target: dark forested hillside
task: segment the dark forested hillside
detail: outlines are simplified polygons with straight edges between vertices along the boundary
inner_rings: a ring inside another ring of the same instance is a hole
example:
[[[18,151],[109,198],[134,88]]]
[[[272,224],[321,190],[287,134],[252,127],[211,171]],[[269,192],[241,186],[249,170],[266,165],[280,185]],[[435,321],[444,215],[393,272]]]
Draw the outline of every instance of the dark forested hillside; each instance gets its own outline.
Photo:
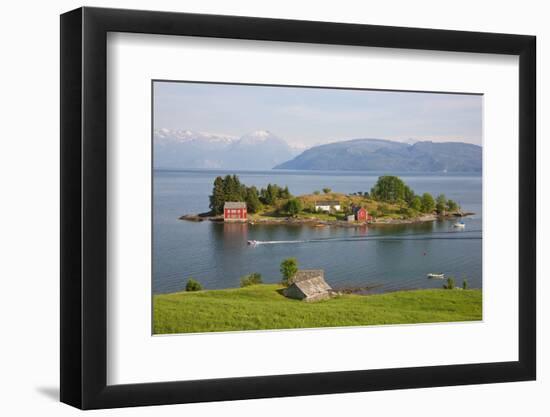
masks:
[[[350,141],[337,142],[310,148],[293,159],[276,166],[275,169],[318,170],[363,170],[405,172],[482,172],[482,148],[477,145],[458,142],[434,142],[424,141],[411,144],[379,139],[355,139]]]

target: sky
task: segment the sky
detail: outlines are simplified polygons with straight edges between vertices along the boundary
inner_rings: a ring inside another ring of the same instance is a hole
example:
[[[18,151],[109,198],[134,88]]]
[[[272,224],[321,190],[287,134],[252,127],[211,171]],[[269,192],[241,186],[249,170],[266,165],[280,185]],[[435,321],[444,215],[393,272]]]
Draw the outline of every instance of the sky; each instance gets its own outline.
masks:
[[[319,144],[359,138],[374,138],[404,141],[413,140],[458,141],[482,145],[482,96],[478,95],[360,90],[246,85],[155,81],[154,86],[154,128],[181,129],[240,137],[255,130],[267,130],[287,141],[291,146],[308,147]]]

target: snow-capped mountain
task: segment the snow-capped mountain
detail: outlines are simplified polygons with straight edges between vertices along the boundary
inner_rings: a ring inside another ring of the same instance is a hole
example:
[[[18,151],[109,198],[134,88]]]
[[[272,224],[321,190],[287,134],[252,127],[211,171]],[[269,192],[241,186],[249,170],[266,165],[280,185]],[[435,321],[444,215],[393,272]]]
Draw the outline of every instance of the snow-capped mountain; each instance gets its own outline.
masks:
[[[292,150],[285,141],[267,130],[258,130],[239,137],[229,135],[200,132],[188,130],[175,130],[163,128],[154,131],[154,168],[174,168],[178,169],[193,168],[248,169],[269,169],[295,156],[297,152]]]
[[[273,134],[269,131],[265,130],[258,130],[249,133],[243,136],[239,140],[240,145],[255,145],[260,143],[273,142],[284,142],[283,140]]]
[[[408,139],[399,140],[399,142],[405,143],[410,145],[414,145],[415,143],[419,142],[419,140],[411,138],[406,138]]]
[[[179,129],[175,130],[165,128],[154,130],[154,139],[156,144],[180,143],[189,142],[197,142],[222,143],[229,144],[238,139],[238,137],[204,132],[199,132],[188,130]]]

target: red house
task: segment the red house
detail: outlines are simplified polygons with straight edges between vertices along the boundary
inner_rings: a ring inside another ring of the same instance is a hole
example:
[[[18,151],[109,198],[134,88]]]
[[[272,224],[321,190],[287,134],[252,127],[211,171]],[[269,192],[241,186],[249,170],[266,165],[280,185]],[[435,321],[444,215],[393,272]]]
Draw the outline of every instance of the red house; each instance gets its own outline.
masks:
[[[247,208],[245,202],[225,202],[224,207],[224,221],[229,222],[242,222],[246,221],[247,217]]]
[[[372,220],[372,216],[369,215],[367,210],[365,208],[361,207],[355,207],[353,211],[355,216],[355,220],[358,221],[368,221]]]

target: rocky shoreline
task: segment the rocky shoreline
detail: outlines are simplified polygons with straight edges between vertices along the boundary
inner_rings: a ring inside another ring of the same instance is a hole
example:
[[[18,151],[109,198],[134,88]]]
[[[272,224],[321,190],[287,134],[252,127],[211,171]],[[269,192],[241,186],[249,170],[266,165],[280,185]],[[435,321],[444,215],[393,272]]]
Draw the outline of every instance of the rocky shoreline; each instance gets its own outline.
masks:
[[[411,224],[429,222],[440,220],[448,220],[460,217],[464,217],[476,214],[472,212],[458,212],[453,214],[441,215],[429,214],[413,218],[403,219],[378,219],[368,222],[350,222],[342,220],[324,220],[313,217],[303,218],[286,217],[276,218],[272,217],[266,218],[251,218],[241,222],[253,225],[308,225],[318,227],[330,226],[347,227],[381,226],[390,225]],[[179,220],[198,222],[208,221],[217,222],[224,222],[223,215],[212,216],[208,213],[201,213],[199,214],[188,214],[180,216]]]

